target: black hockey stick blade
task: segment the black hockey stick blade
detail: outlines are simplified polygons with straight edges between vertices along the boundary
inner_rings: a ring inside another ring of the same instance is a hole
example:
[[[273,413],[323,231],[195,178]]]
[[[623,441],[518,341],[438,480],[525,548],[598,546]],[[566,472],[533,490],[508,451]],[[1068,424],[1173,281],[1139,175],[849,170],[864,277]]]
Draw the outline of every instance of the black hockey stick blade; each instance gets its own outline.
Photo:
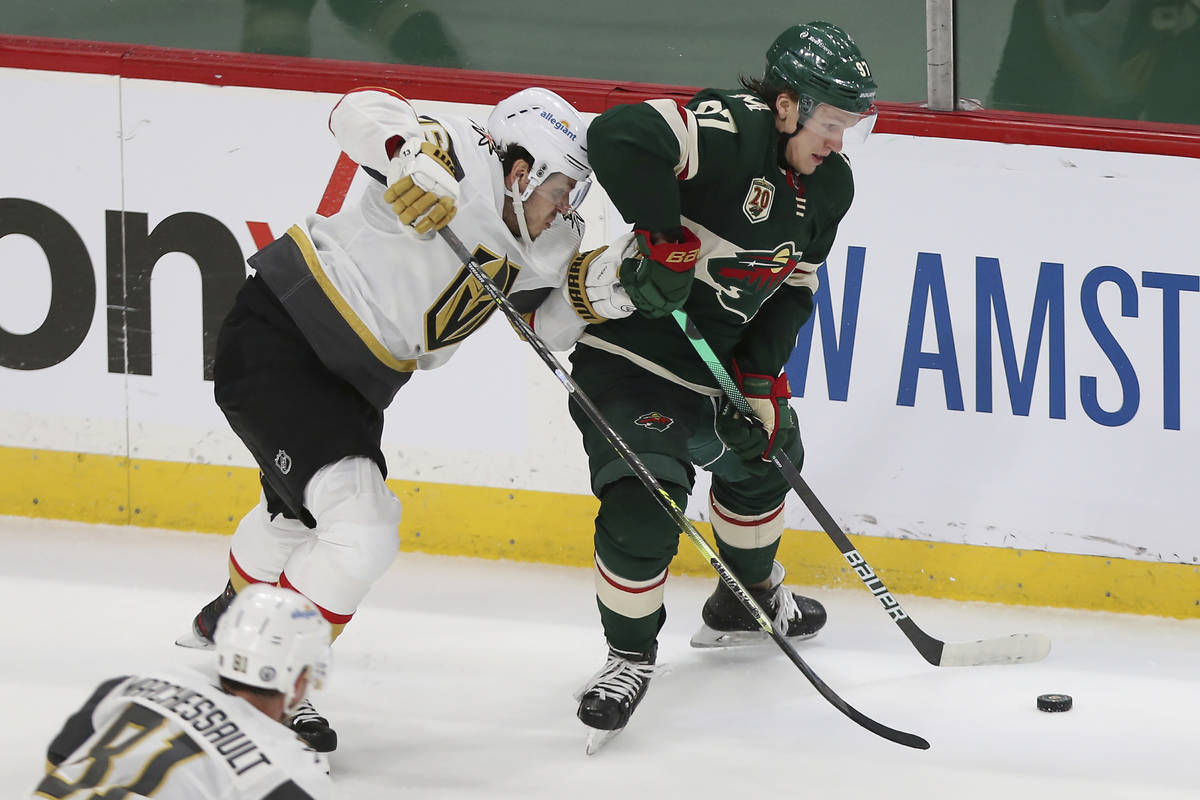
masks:
[[[665,511],[714,568],[720,578],[751,615],[826,700],[857,724],[885,739],[916,749],[929,749],[929,743],[921,737],[888,727],[866,716],[851,706],[819,678],[799,655],[724,563],[642,461],[610,424],[599,409],[562,366],[549,348],[480,266],[458,237],[446,226],[437,231],[514,327],[568,391],[570,398],[588,417]]]
[[[855,572],[926,661],[935,666],[970,666],[1024,663],[1040,660],[1050,652],[1050,640],[1042,634],[1019,634],[971,642],[947,643],[934,638],[917,626],[855,547],[843,530],[824,507],[786,454],[781,452],[773,456],[774,463]],[[672,315],[730,401],[746,418],[755,419],[754,412],[743,394],[697,327],[683,310],[675,310]]]
[[[670,504],[668,511],[676,520],[685,535],[694,542],[723,582],[757,621],[760,626],[826,700],[858,725],[887,740],[916,749],[929,749],[930,743],[922,737],[886,726],[858,711],[826,684],[811,668],[750,595],[742,584],[734,577],[720,557],[699,533],[665,491],[663,495]]]
[[[1028,633],[964,642],[945,642],[931,636],[917,625],[858,551],[840,526],[832,517],[785,454],[779,453],[774,460],[790,484],[854,571],[925,660],[935,666],[973,666],[1030,663],[1044,658],[1050,652],[1051,642],[1045,635]]]
[[[777,630],[773,630],[771,636],[824,698],[845,715],[861,726],[881,737],[911,748],[923,750],[930,748],[930,743],[920,736],[889,727],[861,713],[825,684],[823,680],[812,671],[795,650]]]

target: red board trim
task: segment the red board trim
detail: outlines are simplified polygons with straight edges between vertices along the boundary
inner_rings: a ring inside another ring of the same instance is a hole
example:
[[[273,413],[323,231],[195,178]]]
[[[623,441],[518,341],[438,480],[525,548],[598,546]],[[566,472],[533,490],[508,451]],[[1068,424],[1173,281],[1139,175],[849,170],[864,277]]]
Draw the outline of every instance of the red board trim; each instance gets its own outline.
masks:
[[[537,84],[555,90],[583,111],[599,112],[614,105],[658,97],[689,98],[696,88],[656,84],[620,83],[597,80],[308,58],[274,56],[23,36],[0,35],[0,67],[115,75],[132,78],[318,92],[341,93],[366,84],[394,86],[409,98],[491,105],[519,88]],[[875,130],[891,134],[1166,155],[1200,158],[1200,126],[1179,125],[999,111],[931,112],[917,104],[879,103],[880,115]]]

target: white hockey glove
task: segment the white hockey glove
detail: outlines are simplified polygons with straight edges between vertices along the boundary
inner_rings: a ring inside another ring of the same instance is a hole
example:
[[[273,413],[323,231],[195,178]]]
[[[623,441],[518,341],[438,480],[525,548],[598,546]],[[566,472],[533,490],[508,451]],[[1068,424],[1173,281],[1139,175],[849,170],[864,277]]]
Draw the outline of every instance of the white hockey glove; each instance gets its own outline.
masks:
[[[391,205],[403,225],[410,226],[420,235],[430,234],[448,224],[454,217],[459,196],[459,188],[452,159],[432,143],[418,139],[409,139],[390,161],[386,178],[388,186],[384,194],[384,200]]]
[[[619,268],[624,259],[637,251],[633,233],[617,238],[611,245],[577,254],[568,265],[566,280],[563,290],[570,305],[584,322],[591,324],[626,317],[637,308],[618,279]]]

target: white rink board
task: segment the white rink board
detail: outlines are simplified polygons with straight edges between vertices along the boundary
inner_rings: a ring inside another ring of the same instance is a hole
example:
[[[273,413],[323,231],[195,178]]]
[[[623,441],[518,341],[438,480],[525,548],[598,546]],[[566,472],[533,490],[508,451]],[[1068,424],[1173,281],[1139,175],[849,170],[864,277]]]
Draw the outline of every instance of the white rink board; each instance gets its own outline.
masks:
[[[1181,158],[877,135],[855,154],[856,199],[828,265],[834,310],[840,332],[848,248],[862,248],[861,304],[845,401],[829,401],[820,322],[815,320],[805,400],[796,400],[809,453],[807,473],[828,507],[842,510],[853,530],[925,539],[1194,563],[1200,550],[1185,503],[1198,475],[1189,455],[1200,445],[1200,292],[1200,259],[1191,240],[1195,213],[1192,189],[1200,179],[1200,162]],[[977,411],[976,261],[981,257],[999,262],[1017,363],[1024,364],[1041,262],[1062,263],[1063,357],[1060,418],[1051,418],[1049,349],[1044,335],[1026,414],[1014,414],[994,320],[991,326],[991,412]],[[961,393],[961,410],[950,410],[942,371],[920,370],[911,404],[899,403],[905,352],[942,352],[928,290],[918,293],[926,320],[918,345],[906,347],[916,276],[922,253],[936,255],[942,266]],[[1137,310],[1122,317],[1119,284],[1107,282],[1088,292],[1126,357],[1137,380],[1137,412],[1120,425],[1102,424],[1083,408],[1081,378],[1094,377],[1099,409],[1112,414],[1131,399],[1083,314],[1085,280],[1095,269],[1104,273],[1128,281]],[[1192,288],[1174,293],[1179,319],[1164,326],[1164,290],[1143,286],[1146,273],[1168,275],[1170,284]],[[1164,392],[1164,334],[1180,348],[1177,388]]]
[[[51,369],[19,371],[0,367],[0,444],[84,452],[123,453],[125,429],[125,377],[106,373],[102,271],[105,257],[104,209],[121,208],[121,143],[117,77],[101,75],[76,75],[0,68],[0,91],[5,98],[7,122],[0,133],[0,197],[25,199],[45,205],[70,223],[88,249],[92,263],[97,266],[97,301],[90,333],[74,353]],[[0,328],[14,334],[28,334],[41,326],[52,295],[46,255],[31,237],[12,233],[0,239]]]
[[[805,473],[826,506],[855,533],[1191,563],[1200,555],[1182,500],[1195,482],[1200,423],[1200,292],[1190,288],[1200,270],[1192,238],[1200,164],[1190,159],[880,135],[853,151],[858,196],[828,263],[835,331],[843,331],[846,285],[859,292],[848,378],[827,381],[822,310],[814,319],[807,376],[790,369],[808,455]],[[252,467],[248,454],[226,427],[202,373],[198,272],[190,256],[169,252],[156,264],[153,281],[153,373],[127,376],[108,372],[105,211],[145,214],[150,228],[172,215],[191,212],[218,219],[248,256],[255,248],[247,221],[267,223],[275,235],[317,207],[338,153],[325,124],[335,95],[0,69],[0,88],[18,125],[4,129],[3,195],[46,206],[67,221],[84,241],[97,279],[93,323],[78,349],[63,362],[35,370],[0,368],[0,446]],[[394,479],[587,494],[586,465],[562,387],[501,319],[462,346],[452,368],[417,375],[388,411],[384,445]],[[976,347],[977,259],[995,259],[1021,375],[1042,262],[1061,264],[1062,290],[1044,295],[1061,311],[1061,385],[1051,377],[1052,322],[1043,336],[1026,414],[1014,414],[996,320],[991,323],[991,348]],[[45,257],[29,236],[0,237],[0,329],[20,335],[37,329],[51,298]],[[621,225],[597,189],[584,208],[592,246]],[[975,367],[991,349],[991,411],[981,411]],[[1164,391],[1164,334],[1179,346],[1178,383]],[[486,115],[486,107],[414,101],[418,110]],[[815,528],[797,503],[789,503],[788,528]],[[945,391],[949,373],[957,373],[962,409]],[[1106,352],[1092,326],[1098,318],[1112,335]],[[844,335],[830,368],[845,367],[848,352]],[[1167,325],[1164,300],[1174,297],[1179,318]],[[1122,317],[1121,283],[1137,310]],[[1086,377],[1095,378],[1096,402],[1085,400]],[[924,309],[922,335],[905,336]],[[845,276],[859,266],[860,283]]]

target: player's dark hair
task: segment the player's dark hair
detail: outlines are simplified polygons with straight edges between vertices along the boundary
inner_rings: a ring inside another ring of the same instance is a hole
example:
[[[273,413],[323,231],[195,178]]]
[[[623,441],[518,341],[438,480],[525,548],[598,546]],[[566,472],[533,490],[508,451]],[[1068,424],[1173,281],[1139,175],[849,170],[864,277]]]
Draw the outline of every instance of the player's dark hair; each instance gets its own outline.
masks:
[[[532,170],[535,160],[533,155],[526,149],[518,144],[513,144],[508,146],[501,156],[503,174],[507,176],[515,163],[519,160],[525,160]]]
[[[267,698],[283,694],[277,690],[263,687],[254,686],[221,676],[220,675],[219,680],[221,688],[228,692],[248,693],[254,695]]]
[[[774,111],[776,100],[780,94],[787,94],[794,99],[798,97],[797,93],[788,86],[771,82],[764,77],[749,77],[741,74],[739,81],[743,88],[752,93],[770,107]]]

